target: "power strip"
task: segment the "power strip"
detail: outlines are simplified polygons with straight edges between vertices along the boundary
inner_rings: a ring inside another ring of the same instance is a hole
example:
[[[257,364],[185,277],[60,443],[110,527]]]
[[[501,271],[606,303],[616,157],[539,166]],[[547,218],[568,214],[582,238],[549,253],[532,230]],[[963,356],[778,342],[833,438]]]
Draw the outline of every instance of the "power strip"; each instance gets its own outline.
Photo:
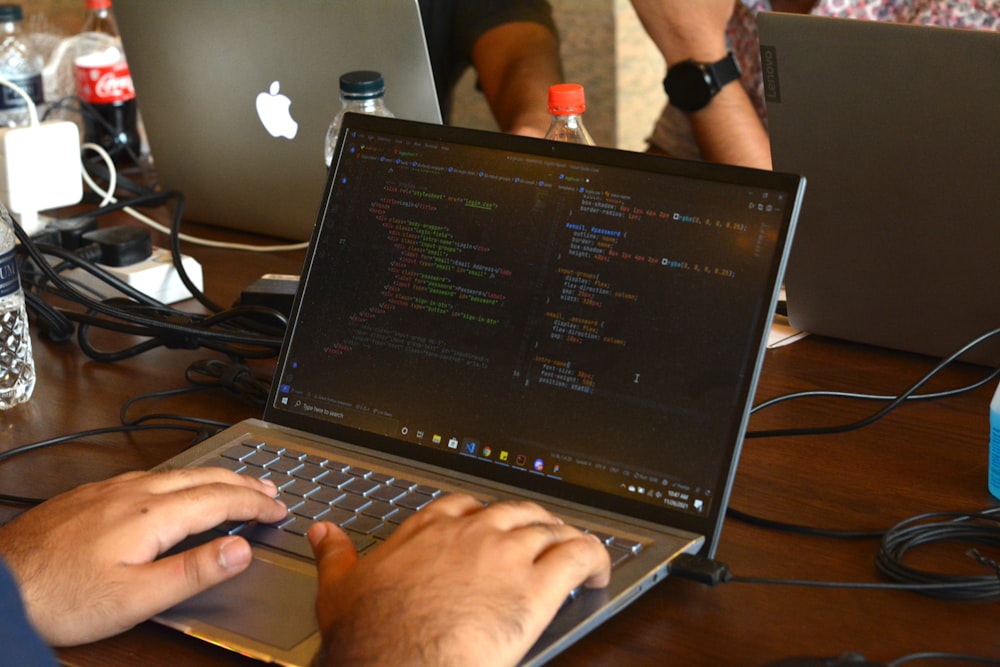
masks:
[[[170,304],[192,298],[192,294],[184,284],[173,264],[170,251],[162,248],[154,247],[151,255],[147,260],[123,267],[114,267],[98,264],[103,269],[139,291],[162,303]],[[98,294],[102,299],[122,295],[85,270],[77,268],[62,273],[67,280],[75,281]],[[182,254],[181,261],[186,273],[199,291],[204,288],[202,266],[193,258]]]

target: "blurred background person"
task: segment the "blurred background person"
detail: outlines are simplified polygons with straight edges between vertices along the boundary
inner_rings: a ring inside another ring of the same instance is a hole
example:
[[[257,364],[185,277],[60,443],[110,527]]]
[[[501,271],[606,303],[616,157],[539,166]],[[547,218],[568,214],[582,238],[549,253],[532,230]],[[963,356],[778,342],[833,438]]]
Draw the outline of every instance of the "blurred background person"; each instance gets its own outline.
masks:
[[[726,82],[699,108],[691,110],[689,101],[676,96],[663,110],[648,141],[650,151],[683,158],[698,159],[769,169],[771,165],[756,19],[758,11],[780,11],[837,17],[962,28],[1000,30],[1000,0],[736,0],[631,0],[640,20],[668,64],[668,83],[673,69],[675,76],[690,68],[686,61],[728,69],[726,61],[731,58],[739,67],[738,77]]]

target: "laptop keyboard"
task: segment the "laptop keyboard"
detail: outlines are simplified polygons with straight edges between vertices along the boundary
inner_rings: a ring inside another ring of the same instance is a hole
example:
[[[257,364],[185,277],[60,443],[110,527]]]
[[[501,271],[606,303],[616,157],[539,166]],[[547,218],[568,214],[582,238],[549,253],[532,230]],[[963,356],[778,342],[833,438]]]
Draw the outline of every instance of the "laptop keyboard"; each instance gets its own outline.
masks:
[[[228,522],[216,528],[217,532],[241,535],[250,541],[311,559],[314,555],[305,533],[318,520],[335,523],[343,529],[362,556],[390,536],[403,521],[447,492],[438,488],[382,472],[356,466],[259,440],[244,439],[225,450],[221,455],[200,465],[225,467],[238,473],[272,481],[278,488],[278,498],[288,507],[289,515],[275,525],[252,522]],[[609,554],[613,568],[642,552],[642,545],[639,541],[579,527],[601,538]]]

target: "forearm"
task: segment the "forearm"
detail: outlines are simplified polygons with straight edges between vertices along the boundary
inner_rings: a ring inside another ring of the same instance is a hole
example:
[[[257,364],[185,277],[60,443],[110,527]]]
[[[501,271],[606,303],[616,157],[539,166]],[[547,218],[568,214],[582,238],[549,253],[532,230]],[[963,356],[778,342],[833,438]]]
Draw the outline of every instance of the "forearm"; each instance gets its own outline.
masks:
[[[646,30],[662,54],[669,68],[687,60],[705,63],[716,63],[726,56],[728,49],[726,31],[734,11],[740,9],[733,0],[632,0],[633,5]],[[702,156],[707,160],[767,169],[771,166],[769,142],[766,130],[745,90],[738,81],[732,81],[721,89],[703,109],[686,115]]]
[[[562,73],[556,36],[542,25],[530,22],[516,22],[502,25],[486,32],[477,41],[473,50],[473,59],[479,78],[479,83],[500,128],[506,132],[543,137],[550,121],[547,106],[548,88],[562,81]]]
[[[738,82],[732,82],[721,90],[705,108],[688,115],[692,130],[704,158],[709,161],[770,170],[772,166],[768,135],[745,91]]]
[[[717,60],[726,54],[726,27],[734,7],[734,0],[632,0],[632,4],[645,30],[663,56],[668,66],[689,59],[707,62]]]

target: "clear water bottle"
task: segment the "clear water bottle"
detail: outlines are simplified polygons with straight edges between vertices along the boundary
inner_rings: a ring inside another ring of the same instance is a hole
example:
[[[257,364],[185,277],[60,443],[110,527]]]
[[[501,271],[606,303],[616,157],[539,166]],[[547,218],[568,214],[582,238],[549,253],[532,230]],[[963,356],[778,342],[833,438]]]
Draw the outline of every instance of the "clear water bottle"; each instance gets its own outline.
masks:
[[[16,254],[14,224],[6,208],[0,203],[0,409],[7,409],[30,399],[35,383],[35,372],[24,297],[15,260]]]
[[[23,8],[16,4],[0,4],[0,75],[18,86],[28,94],[37,106],[44,102],[44,92],[42,74],[44,63],[43,56],[34,49],[24,37],[23,28]],[[26,125],[30,122],[27,104],[24,99],[8,86],[0,86],[0,127],[14,127]]]
[[[389,117],[394,117],[393,113],[387,109],[384,102],[385,86],[383,76],[377,71],[353,71],[343,74],[339,79],[341,107],[330,124],[325,140],[325,162],[328,168],[332,161],[342,119],[345,113],[352,112]]]
[[[991,494],[1000,501],[1000,385],[998,385],[990,405],[990,414],[989,418],[990,428],[990,436],[988,470],[988,487]]]
[[[584,125],[582,115],[586,109],[586,104],[584,90],[580,84],[570,83],[551,85],[548,95],[548,102],[549,112],[552,116],[552,121],[544,139],[564,142],[591,145],[596,145]]]

